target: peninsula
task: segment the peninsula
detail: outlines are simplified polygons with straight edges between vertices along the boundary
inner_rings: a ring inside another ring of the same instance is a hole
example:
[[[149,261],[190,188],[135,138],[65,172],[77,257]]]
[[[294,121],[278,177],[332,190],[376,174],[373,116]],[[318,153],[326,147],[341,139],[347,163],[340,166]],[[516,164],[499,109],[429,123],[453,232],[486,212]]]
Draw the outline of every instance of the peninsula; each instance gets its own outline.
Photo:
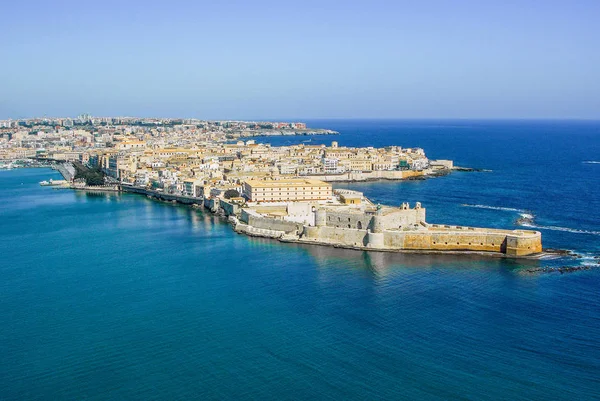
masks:
[[[0,160],[12,165],[18,160],[52,163],[63,175],[65,182],[44,182],[43,185],[84,189],[135,192],[163,200],[203,206],[227,217],[238,233],[273,238],[283,241],[380,251],[482,253],[516,258],[542,253],[541,232],[526,230],[505,230],[430,224],[425,219],[425,208],[419,203],[411,207],[406,203],[396,206],[376,205],[358,191],[333,189],[331,182],[348,181],[421,179],[429,176],[444,175],[456,169],[451,160],[429,160],[422,148],[384,147],[342,147],[334,140],[330,146],[303,144],[277,147],[242,138],[263,135],[335,134],[332,130],[310,129],[303,123],[251,122],[116,118],[95,118],[83,115],[76,119],[43,119],[0,122]]]

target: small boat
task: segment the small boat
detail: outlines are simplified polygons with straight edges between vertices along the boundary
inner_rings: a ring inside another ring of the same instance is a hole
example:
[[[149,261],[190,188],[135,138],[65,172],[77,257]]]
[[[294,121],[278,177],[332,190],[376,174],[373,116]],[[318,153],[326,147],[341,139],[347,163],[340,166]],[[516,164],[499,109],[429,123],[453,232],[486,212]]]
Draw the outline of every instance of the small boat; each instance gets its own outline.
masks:
[[[45,180],[40,182],[40,185],[45,186],[61,186],[67,184],[67,181],[65,180],[55,180],[51,179],[48,181]]]

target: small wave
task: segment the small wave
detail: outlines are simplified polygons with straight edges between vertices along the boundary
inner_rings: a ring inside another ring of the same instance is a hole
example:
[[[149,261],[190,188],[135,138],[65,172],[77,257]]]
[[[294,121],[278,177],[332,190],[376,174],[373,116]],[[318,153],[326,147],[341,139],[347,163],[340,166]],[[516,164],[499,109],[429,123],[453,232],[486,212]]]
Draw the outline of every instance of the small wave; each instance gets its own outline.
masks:
[[[539,260],[555,260],[560,258],[561,256],[559,255],[549,254],[545,254],[541,256],[540,255]]]
[[[584,253],[579,255],[579,261],[582,266],[587,266],[599,268],[600,266],[600,254]]]
[[[600,161],[584,161],[581,163],[588,164],[600,164]]]
[[[474,205],[470,204],[462,204],[462,206],[467,207],[496,210],[514,212],[518,212],[520,217],[516,223],[521,226],[530,228],[566,232],[578,234],[600,235],[600,231],[576,229],[567,227],[553,226],[546,226],[534,224],[534,220],[535,216],[529,211],[521,209],[505,207],[500,207],[477,204]]]
[[[593,262],[596,264],[600,263],[600,254],[584,252],[584,253],[579,254],[579,258],[582,263],[585,262]]]
[[[600,231],[586,230],[577,229],[565,227],[555,226],[543,226],[530,223],[522,223],[521,225],[526,227],[540,229],[556,231],[560,231],[581,234],[600,235]]]
[[[467,207],[486,209],[494,210],[507,211],[522,213],[528,216],[534,217],[530,214],[528,214],[528,211],[521,209],[505,207],[500,207],[484,205],[476,204],[475,205],[469,204],[462,204],[462,206]],[[524,217],[526,216],[521,215]]]
[[[585,253],[578,254],[577,258],[581,266],[584,266],[596,268],[600,268],[600,254],[596,253],[595,253],[583,252]]]

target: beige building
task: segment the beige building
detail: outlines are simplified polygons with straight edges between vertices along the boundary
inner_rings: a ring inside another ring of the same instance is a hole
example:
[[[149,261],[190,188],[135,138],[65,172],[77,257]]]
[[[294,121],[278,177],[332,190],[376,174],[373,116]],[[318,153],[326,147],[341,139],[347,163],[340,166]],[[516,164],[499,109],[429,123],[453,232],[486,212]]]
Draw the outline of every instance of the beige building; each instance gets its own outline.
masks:
[[[126,140],[116,144],[116,149],[119,150],[143,150],[146,146],[146,142],[144,141]]]
[[[283,180],[248,180],[243,183],[243,194],[250,202],[274,202],[327,200],[331,198],[332,194],[332,186],[325,182],[317,180],[305,179],[287,179]]]

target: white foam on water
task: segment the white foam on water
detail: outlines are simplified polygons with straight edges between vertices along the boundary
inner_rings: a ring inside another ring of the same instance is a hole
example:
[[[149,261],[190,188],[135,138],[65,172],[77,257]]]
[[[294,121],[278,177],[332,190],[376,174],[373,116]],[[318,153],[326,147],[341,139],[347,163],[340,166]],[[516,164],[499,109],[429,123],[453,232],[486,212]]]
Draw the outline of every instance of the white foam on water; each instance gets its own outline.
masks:
[[[462,204],[462,206],[467,207],[477,208],[494,210],[507,211],[522,213],[527,213],[528,211],[521,209],[512,208],[506,207],[500,207],[492,206],[477,204],[474,205],[470,204]]]
[[[526,210],[514,208],[504,207],[500,207],[485,205],[477,204],[473,205],[469,204],[462,204],[462,206],[467,207],[496,210],[505,211],[515,212],[519,213],[520,217],[527,221],[519,221],[518,223],[520,226],[538,229],[567,232],[579,234],[600,235],[600,231],[576,229],[567,227],[555,226],[546,226],[534,224],[533,219],[534,221],[535,216],[530,212]]]
[[[584,161],[581,163],[588,164],[600,164],[600,161]]]
[[[541,256],[537,259],[542,260],[553,260],[558,259],[561,257],[558,255],[550,254],[546,254]]]
[[[596,254],[588,253],[583,253],[581,254],[580,255],[580,259],[583,265],[583,263],[585,263],[594,262],[591,264],[598,264],[600,261],[600,259],[597,259],[600,255]]]
[[[579,234],[600,235],[600,231],[586,230],[577,229],[565,227],[555,226],[544,226],[538,225],[531,223],[523,223],[520,225],[527,227],[546,230],[559,231],[574,233]]]

